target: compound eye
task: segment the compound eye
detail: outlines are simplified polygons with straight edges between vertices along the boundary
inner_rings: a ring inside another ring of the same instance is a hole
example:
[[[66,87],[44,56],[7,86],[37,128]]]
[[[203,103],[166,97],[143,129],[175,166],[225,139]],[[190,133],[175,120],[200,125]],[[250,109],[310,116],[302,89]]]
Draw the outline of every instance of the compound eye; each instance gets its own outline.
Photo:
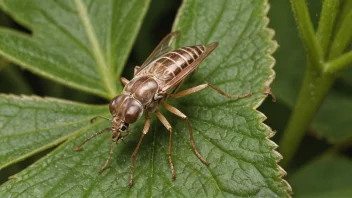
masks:
[[[132,99],[126,101],[126,106],[124,116],[126,123],[132,124],[133,123],[137,121],[141,116],[143,112],[143,106],[134,99],[130,98]]]
[[[120,107],[126,97],[125,95],[119,95],[112,99],[109,105],[109,109],[111,114],[113,115],[117,113],[117,111]]]

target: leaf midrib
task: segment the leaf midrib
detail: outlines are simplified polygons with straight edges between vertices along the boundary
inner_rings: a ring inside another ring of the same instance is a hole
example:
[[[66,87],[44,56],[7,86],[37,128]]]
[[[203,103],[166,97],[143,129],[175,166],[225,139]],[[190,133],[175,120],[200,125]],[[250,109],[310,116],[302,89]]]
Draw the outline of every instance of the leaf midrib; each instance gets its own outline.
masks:
[[[78,14],[82,21],[84,29],[87,35],[91,45],[93,52],[94,57],[97,64],[97,67],[100,74],[102,80],[108,93],[108,98],[112,98],[117,95],[117,89],[116,84],[118,84],[114,82],[115,78],[111,75],[115,72],[109,70],[113,67],[109,67],[104,57],[101,46],[100,46],[97,38],[94,32],[94,29],[88,16],[87,10],[82,0],[75,0],[75,2],[78,12]]]
[[[50,16],[42,9],[38,9],[39,11],[42,15],[45,18],[50,22],[56,26],[64,34],[69,38],[81,49],[89,56],[93,56],[87,47],[81,42],[73,35],[67,30],[58,23],[55,19]],[[57,1],[53,1],[56,2],[57,4]]]

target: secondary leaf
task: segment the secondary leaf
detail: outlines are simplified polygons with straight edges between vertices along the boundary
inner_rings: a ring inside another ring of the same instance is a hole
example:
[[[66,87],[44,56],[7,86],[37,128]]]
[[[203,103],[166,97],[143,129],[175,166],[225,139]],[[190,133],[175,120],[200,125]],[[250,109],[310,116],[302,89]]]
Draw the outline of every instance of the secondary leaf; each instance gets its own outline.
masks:
[[[349,85],[349,87],[352,87],[352,78],[351,80],[352,72],[352,68],[351,66],[345,70],[342,75],[342,79],[345,83]]]
[[[75,88],[99,95],[111,99],[122,89],[118,80],[149,4],[149,0],[141,1],[137,0],[127,1],[120,0],[118,1],[110,0],[103,3],[99,1],[78,0],[74,1],[66,0],[48,1],[34,0],[30,1],[12,0],[2,0],[0,3],[1,7],[18,21],[33,32],[32,36],[4,28],[0,28],[0,54],[27,69],[42,76]]]
[[[20,97],[16,96],[0,95],[0,169],[18,161],[26,158],[36,153],[60,143],[77,133],[89,124],[89,119],[98,114],[108,113],[106,107],[93,106],[64,101],[50,98],[28,97],[24,96]]]
[[[352,176],[352,160],[342,157],[331,155],[315,161],[308,165],[304,167],[292,176],[290,180],[289,180],[293,188],[295,193],[295,197],[300,198],[316,198],[345,197],[349,197],[352,193],[352,186],[350,181]]]
[[[272,6],[270,13],[271,25],[276,31],[276,38],[281,46],[275,54],[275,57],[277,61],[276,68],[277,76],[273,84],[273,91],[279,101],[292,108],[294,107],[303,77],[306,64],[305,56],[305,52],[298,34],[297,27],[292,14],[289,1],[271,0]],[[348,129],[352,128],[352,123],[345,120],[352,110],[351,97],[347,91],[340,89],[338,90],[331,90],[318,112],[317,116],[314,120],[311,126],[317,133],[318,136],[326,138],[331,142],[341,142],[352,138],[352,132]],[[312,10],[318,10],[315,7],[319,6],[317,1],[311,4]],[[313,16],[319,11],[311,11]]]
[[[4,93],[11,92],[9,93],[20,94],[30,94],[32,93],[31,89],[26,80],[23,76],[19,68],[14,65],[11,64],[6,61],[2,62],[1,57],[0,59],[0,84],[4,84],[6,86],[1,86],[0,88],[0,92]],[[2,70],[1,67],[4,66]]]
[[[274,150],[277,146],[267,138],[272,135],[272,131],[262,123],[265,116],[253,109],[259,106],[265,97],[264,90],[272,81],[274,74],[272,68],[274,61],[269,55],[276,49],[276,44],[271,40],[273,33],[266,29],[268,4],[264,1],[203,1],[184,1],[178,15],[174,28],[180,30],[182,34],[177,46],[201,44],[219,41],[220,45],[201,66],[198,71],[183,88],[206,82],[212,83],[231,94],[255,93],[252,97],[230,101],[222,96],[210,90],[203,91],[186,98],[173,101],[174,105],[190,117],[196,143],[201,153],[210,163],[208,167],[201,163],[194,153],[190,144],[188,131],[185,122],[166,113],[168,119],[174,128],[173,145],[173,157],[177,180],[172,182],[167,153],[169,132],[156,120],[152,121],[150,131],[141,145],[137,160],[134,178],[134,185],[131,189],[127,187],[131,161],[131,155],[138,141],[143,125],[143,119],[131,127],[133,133],[125,139],[129,144],[119,143],[114,149],[113,157],[107,169],[99,176],[97,172],[108,156],[110,134],[104,133],[84,146],[81,152],[71,150],[87,137],[110,123],[99,123],[91,128],[91,125],[81,130],[85,134],[75,139],[71,139],[59,146],[56,150],[27,169],[16,175],[9,181],[0,187],[3,196],[18,196],[31,195],[35,197],[49,197],[56,196],[79,197],[83,196],[102,197],[120,196],[127,197],[224,197],[232,196],[245,197],[288,197],[290,192],[288,184],[280,178],[285,174],[276,163],[282,157]]]

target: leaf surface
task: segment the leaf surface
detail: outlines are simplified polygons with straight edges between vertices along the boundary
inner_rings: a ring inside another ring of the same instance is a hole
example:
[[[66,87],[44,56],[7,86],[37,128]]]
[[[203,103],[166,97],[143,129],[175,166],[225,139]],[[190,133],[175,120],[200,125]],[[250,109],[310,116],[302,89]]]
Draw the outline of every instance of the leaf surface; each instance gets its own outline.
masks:
[[[280,46],[278,50],[274,55],[277,61],[275,69],[277,76],[272,86],[273,92],[278,99],[278,101],[292,108],[294,107],[303,78],[306,65],[305,52],[301,41],[299,35],[296,24],[293,17],[289,1],[271,0],[272,7],[269,16],[271,20],[270,26],[274,28],[276,32],[276,38]],[[341,78],[337,85],[330,92],[322,104],[311,126],[318,136],[323,137],[334,143],[346,141],[351,139],[352,135],[351,131],[352,125],[348,118],[352,109],[352,95],[350,94],[350,85],[348,85],[348,80],[344,80],[349,73],[345,73]],[[311,2],[311,14],[315,16],[319,14],[318,7],[320,2]]]
[[[0,28],[0,54],[27,69],[37,74],[75,88],[89,92],[110,99],[116,95],[122,88],[118,80],[149,4],[150,0],[142,1],[135,0],[129,1],[118,1],[110,0],[103,3],[99,1],[69,0],[52,0],[48,1],[34,0],[30,1],[12,0],[2,0],[0,3],[1,7],[18,21],[32,31],[32,36],[5,28]]]
[[[108,126],[110,123],[102,122],[83,128],[77,138],[68,140],[48,155],[17,175],[0,187],[5,196],[63,197],[185,197],[289,197],[291,190],[288,184],[281,178],[285,173],[276,163],[282,158],[274,149],[278,146],[267,138],[274,134],[263,122],[265,115],[255,110],[266,97],[264,93],[265,87],[269,86],[274,76],[272,68],[274,61],[270,55],[277,48],[276,43],[272,41],[273,32],[266,29],[267,22],[266,13],[269,7],[265,0],[240,1],[205,1],[197,0],[195,1],[184,1],[175,21],[174,30],[180,30],[181,34],[176,46],[203,44],[217,41],[221,44],[201,65],[196,73],[187,81],[181,89],[208,82],[231,94],[242,94],[253,92],[253,96],[243,99],[228,99],[211,90],[204,90],[184,98],[168,101],[173,105],[189,116],[197,148],[210,164],[206,167],[195,155],[189,140],[189,134],[186,123],[181,119],[162,109],[162,111],[173,127],[173,144],[172,154],[177,180],[172,181],[167,151],[169,139],[169,133],[153,115],[150,130],[143,140],[138,153],[134,177],[134,184],[132,188],[128,188],[131,157],[142,131],[144,118],[130,126],[132,134],[125,138],[128,144],[119,143],[114,147],[112,160],[105,171],[100,176],[97,172],[103,165],[108,156],[110,133],[105,133],[88,142],[79,153],[71,150],[92,134]]]
[[[0,169],[8,165],[24,159],[36,153],[44,150],[60,143],[79,132],[83,128],[88,125],[91,118],[98,114],[106,113],[106,107],[93,106],[74,103],[56,99],[48,98],[31,97],[23,96],[22,97],[7,95],[0,95]]]

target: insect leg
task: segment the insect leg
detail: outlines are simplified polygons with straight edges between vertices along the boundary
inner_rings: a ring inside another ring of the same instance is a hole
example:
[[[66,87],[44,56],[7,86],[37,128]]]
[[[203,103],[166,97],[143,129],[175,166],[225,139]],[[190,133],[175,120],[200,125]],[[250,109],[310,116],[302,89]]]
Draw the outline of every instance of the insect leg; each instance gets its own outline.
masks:
[[[246,94],[240,95],[230,95],[224,92],[218,88],[212,85],[213,84],[205,83],[207,84],[202,84],[195,87],[191,88],[188,89],[175,94],[171,95],[172,98],[178,98],[189,95],[196,92],[200,91],[208,87],[209,87],[216,91],[220,94],[229,98],[244,98],[252,95],[252,93],[251,92]]]
[[[100,116],[95,116],[97,117],[93,117],[90,121],[92,123],[97,119],[99,118],[107,120],[111,122],[111,120],[107,118]]]
[[[265,87],[264,92],[264,93],[266,96],[271,95],[272,99],[272,102],[276,102],[276,97],[275,96],[271,91],[270,87]]]
[[[99,135],[104,132],[112,129],[110,128],[112,127],[107,127],[109,128],[106,128],[100,131],[88,138],[77,147],[73,149],[76,151],[80,150],[83,145],[90,140],[98,135]]]
[[[110,149],[108,158],[105,163],[103,167],[99,170],[99,173],[102,173],[107,166],[111,158],[113,151],[112,152],[112,147],[113,139],[111,135],[110,142]]]
[[[183,80],[182,80],[172,92],[171,95],[174,94],[176,94],[177,93],[179,89],[182,85],[183,84],[185,79]]]
[[[150,118],[148,114],[149,113],[144,114],[146,115],[146,119],[143,130],[142,134],[136,148],[135,149],[132,155],[132,162],[130,176],[129,187],[132,187],[133,181],[133,176],[134,168],[136,160],[137,153],[142,141],[144,137],[147,133],[149,131],[150,125]]]
[[[169,131],[170,132],[169,141],[168,153],[170,166],[172,174],[172,179],[175,180],[176,176],[175,178],[175,173],[173,164],[172,159],[172,128],[171,126],[164,116],[158,111],[155,112],[156,115],[163,124]]]
[[[179,89],[182,85],[184,82],[184,80],[182,80],[170,94],[167,94],[165,101],[171,96],[177,93]]]
[[[196,155],[204,164],[208,165],[208,163],[201,155],[197,149],[194,140],[192,130],[188,117],[176,108],[166,103],[163,103],[163,105],[167,110],[176,115],[180,117],[186,121],[188,126],[188,131],[189,129],[191,143],[193,148]]]
[[[127,78],[121,77],[120,80],[124,86],[130,81],[126,79]]]

